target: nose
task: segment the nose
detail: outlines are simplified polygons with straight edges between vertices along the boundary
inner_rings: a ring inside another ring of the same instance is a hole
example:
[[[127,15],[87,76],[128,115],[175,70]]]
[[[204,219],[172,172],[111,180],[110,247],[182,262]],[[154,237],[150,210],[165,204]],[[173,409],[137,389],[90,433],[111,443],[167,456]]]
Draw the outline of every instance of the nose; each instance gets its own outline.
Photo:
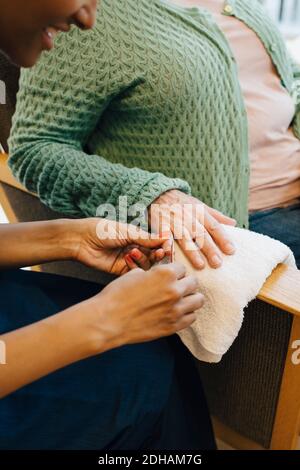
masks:
[[[82,6],[74,16],[74,23],[79,27],[82,29],[91,29],[94,25],[96,20],[97,8],[97,0],[90,0],[86,2],[86,5]]]

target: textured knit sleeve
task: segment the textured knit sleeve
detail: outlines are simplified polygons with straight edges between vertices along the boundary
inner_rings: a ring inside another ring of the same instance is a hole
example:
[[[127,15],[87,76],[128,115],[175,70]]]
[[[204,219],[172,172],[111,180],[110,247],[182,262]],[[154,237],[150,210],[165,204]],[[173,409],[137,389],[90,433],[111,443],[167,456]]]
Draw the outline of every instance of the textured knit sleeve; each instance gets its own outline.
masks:
[[[92,46],[96,39],[93,32],[83,32],[75,30],[70,34],[59,36],[56,51],[45,54],[34,69],[22,72],[18,101],[9,143],[10,155],[9,164],[14,174],[27,189],[38,194],[40,200],[54,210],[75,216],[95,216],[97,207],[103,203],[109,203],[117,207],[119,196],[127,196],[127,204],[131,205],[138,202],[147,206],[165,191],[176,188],[189,193],[191,188],[184,180],[169,178],[160,173],[153,173],[137,168],[128,168],[120,164],[110,162],[99,155],[95,155],[85,152],[86,146],[96,129],[101,132],[100,121],[118,86],[113,80],[114,71],[110,71],[105,68],[105,56],[98,59],[103,51]]]
[[[294,60],[292,63],[294,76],[294,80],[293,93],[295,98],[296,106],[296,112],[294,120],[294,127],[293,125],[294,131],[296,136],[300,139],[300,65],[295,63]]]
[[[300,65],[298,64],[294,61],[292,63],[294,72],[294,76],[297,81],[300,80]]]

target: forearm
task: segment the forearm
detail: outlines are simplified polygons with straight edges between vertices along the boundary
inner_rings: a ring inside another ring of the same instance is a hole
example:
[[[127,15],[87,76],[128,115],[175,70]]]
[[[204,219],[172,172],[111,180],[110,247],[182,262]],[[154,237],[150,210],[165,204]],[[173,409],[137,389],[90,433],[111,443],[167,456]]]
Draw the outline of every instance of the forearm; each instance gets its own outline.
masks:
[[[6,353],[6,364],[0,365],[0,399],[5,396],[28,384],[61,368],[95,354],[110,349],[108,342],[101,335],[97,335],[97,348],[95,348],[93,337],[93,325],[87,321],[88,311],[82,312],[82,303],[60,313],[36,323],[4,335],[0,336],[0,341],[5,345]]]
[[[72,259],[75,252],[79,236],[77,229],[77,222],[72,220],[64,219],[51,221],[14,224],[0,224],[0,269],[29,266],[57,260],[63,260]]]
[[[10,155],[9,164],[13,173],[28,190],[36,193],[45,205],[58,212],[77,217],[94,217],[102,214],[96,211],[102,204],[105,209],[108,204],[118,209],[120,197],[125,196],[128,208],[138,202],[146,208],[158,197],[163,193],[172,189],[179,189],[189,194],[191,188],[185,181],[175,178],[169,178],[160,173],[153,173],[137,168],[128,168],[123,165],[111,163],[99,155],[89,155],[73,146],[50,141],[46,145],[35,140],[30,141],[30,128],[27,124],[28,138],[23,142],[16,142],[18,130],[12,133],[10,144]]]
[[[100,51],[95,57],[93,48],[88,48],[85,56],[81,58],[84,62],[78,69],[70,60],[65,48],[75,47],[78,42],[72,40],[81,34],[74,31],[70,34],[57,38],[56,57],[54,62],[45,54],[33,70],[22,70],[18,99],[9,141],[9,165],[13,173],[22,184],[30,191],[37,194],[42,202],[53,210],[75,217],[95,217],[97,209],[101,204],[109,204],[118,208],[120,196],[126,196],[128,206],[139,203],[147,207],[161,194],[171,189],[177,189],[190,193],[190,188],[187,182],[176,178],[169,178],[162,174],[145,171],[139,168],[114,163],[100,155],[87,153],[85,149],[94,136],[101,133],[100,122],[111,100],[111,92],[116,95],[115,80],[109,81],[99,79],[99,72],[106,63],[104,56],[102,61]],[[119,93],[123,94],[126,86],[131,87],[131,82],[120,85]],[[97,63],[91,70],[89,63]],[[86,66],[91,71],[86,75]],[[71,80],[65,80],[66,74]]]

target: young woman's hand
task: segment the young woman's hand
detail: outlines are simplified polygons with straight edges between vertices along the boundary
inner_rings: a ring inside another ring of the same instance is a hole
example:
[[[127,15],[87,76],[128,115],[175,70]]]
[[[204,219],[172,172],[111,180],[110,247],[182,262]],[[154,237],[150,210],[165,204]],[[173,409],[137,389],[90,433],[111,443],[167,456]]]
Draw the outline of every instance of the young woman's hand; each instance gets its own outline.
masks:
[[[126,344],[150,341],[161,337],[170,335],[192,324],[196,318],[195,310],[201,308],[204,302],[203,295],[198,292],[199,284],[196,276],[186,276],[186,269],[182,264],[173,263],[166,265],[156,266],[147,271],[136,269],[130,272],[111,283],[97,295],[79,306],[85,305],[86,313],[90,327],[90,335],[93,339],[92,344],[96,354],[99,348],[106,344],[105,348],[110,349]]]
[[[148,233],[134,226],[99,218],[89,218],[72,221],[72,224],[79,236],[75,245],[74,254],[74,258],[78,261],[88,266],[117,275],[124,274],[137,266],[147,271],[155,263],[161,260],[166,255],[162,247],[168,238],[164,237],[152,236]]]
[[[94,297],[28,326],[0,335],[0,339],[6,346],[9,356],[7,364],[0,368],[0,399],[24,386],[68,365],[84,359],[127,344],[149,341],[172,334],[192,324],[196,318],[194,311],[203,305],[203,296],[197,292],[198,282],[194,276],[185,277],[185,268],[180,263],[154,267],[148,271],[136,269],[115,280]]]
[[[159,232],[170,233],[170,239],[164,245],[165,252],[169,254],[172,236],[176,239],[186,256],[196,268],[201,269],[205,267],[205,257],[212,268],[216,268],[220,267],[222,263],[222,257],[221,252],[228,255],[232,255],[236,250],[221,224],[230,225],[236,225],[236,221],[209,207],[197,199],[178,190],[170,190],[162,195],[153,202],[148,211],[149,215],[151,229]]]

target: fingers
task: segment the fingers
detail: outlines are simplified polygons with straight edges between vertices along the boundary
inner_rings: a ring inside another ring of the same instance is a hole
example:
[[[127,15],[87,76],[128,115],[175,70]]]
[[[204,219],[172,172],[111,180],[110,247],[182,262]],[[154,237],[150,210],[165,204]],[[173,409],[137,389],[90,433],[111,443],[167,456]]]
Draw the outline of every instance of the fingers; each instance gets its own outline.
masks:
[[[155,266],[151,271],[155,274],[158,270],[159,272],[164,273],[168,276],[172,276],[174,280],[178,280],[183,279],[186,275],[186,267],[181,263],[176,262],[165,265],[163,265]]]
[[[155,264],[161,261],[166,255],[164,249],[151,250],[144,248],[139,248],[141,249],[135,247],[125,254],[124,259],[129,269],[135,269],[138,267],[144,270],[148,270]]]
[[[152,226],[159,226],[159,229],[166,231],[171,228],[173,234],[184,253],[194,267],[202,270],[205,266],[205,257],[212,268],[219,268],[222,264],[223,259],[222,254],[231,255],[235,253],[235,247],[222,224],[226,224],[232,226],[236,225],[236,221],[218,211],[207,206],[194,198],[191,199],[192,204],[183,204],[177,208],[169,208],[162,205],[157,208],[151,220]],[[163,245],[164,250],[169,254],[169,247],[171,251],[171,243],[169,238]],[[160,207],[161,213],[157,212]]]
[[[165,253],[164,249],[157,249],[159,250],[155,250],[151,251],[150,257],[150,261],[152,265],[159,262],[165,257]]]
[[[149,255],[144,253],[140,250],[137,248],[133,248],[128,254],[129,258],[133,259],[134,263],[139,267],[144,270],[149,270],[151,267],[151,261]]]
[[[213,240],[217,245],[225,254],[230,255],[234,254],[235,250],[235,247],[229,236],[225,230],[219,222],[207,212],[205,219],[205,227],[207,231],[210,235]]]
[[[199,288],[199,282],[196,276],[191,275],[184,278],[183,278],[177,282],[177,287],[180,294],[183,297],[196,293]]]
[[[134,249],[130,250],[128,254],[140,268],[144,270],[148,270],[156,263],[160,262],[166,255],[164,249],[151,250],[143,248],[132,248]]]
[[[185,255],[189,260],[194,267],[198,269],[203,269],[205,266],[205,262],[201,253],[200,252],[200,247],[196,245],[196,244],[193,240],[189,231],[184,228],[183,231],[183,237],[180,239],[178,239],[178,243]]]
[[[196,311],[202,308],[204,304],[204,297],[201,293],[197,293],[192,295],[187,296],[177,303],[176,310],[179,313],[177,323],[176,321],[175,328],[177,332],[191,325],[197,319],[197,315]],[[201,312],[198,313],[201,314]]]
[[[205,206],[208,212],[219,222],[223,224],[228,225],[236,226],[237,222],[236,220],[230,217],[225,215],[219,211],[208,206]]]
[[[131,254],[126,254],[125,256],[124,254],[124,259],[128,268],[130,271],[135,269],[139,268],[139,266],[133,259],[130,255]]]
[[[204,296],[199,293],[195,293],[197,294],[190,295],[185,297],[178,302],[176,306],[176,310],[178,310],[181,316],[184,315],[192,313],[199,309],[203,307],[204,303]]]
[[[212,268],[219,268],[222,264],[222,257],[221,253],[216,244],[210,235],[207,231],[205,231],[203,237],[199,238],[197,236],[196,241],[197,245],[198,245],[202,252],[205,256],[209,264]]]
[[[173,242],[173,235],[171,227],[171,223],[170,214],[168,210],[168,206],[166,204],[158,205],[151,205],[150,219],[151,229],[156,232],[160,234],[161,238],[166,239],[162,246],[164,250],[167,255],[171,255]]]
[[[166,256],[171,256],[172,254],[172,249],[174,240],[172,235],[163,243],[162,248],[163,249]]]
[[[126,230],[127,234],[126,237],[128,245],[133,244],[138,245],[142,247],[153,249],[154,248],[162,247],[167,242],[170,237],[170,232],[168,232],[157,234],[152,234],[145,231],[131,224],[126,225]]]
[[[197,318],[197,314],[193,313],[190,313],[190,314],[184,316],[177,322],[176,327],[176,331],[180,331],[188,327],[194,323]]]

